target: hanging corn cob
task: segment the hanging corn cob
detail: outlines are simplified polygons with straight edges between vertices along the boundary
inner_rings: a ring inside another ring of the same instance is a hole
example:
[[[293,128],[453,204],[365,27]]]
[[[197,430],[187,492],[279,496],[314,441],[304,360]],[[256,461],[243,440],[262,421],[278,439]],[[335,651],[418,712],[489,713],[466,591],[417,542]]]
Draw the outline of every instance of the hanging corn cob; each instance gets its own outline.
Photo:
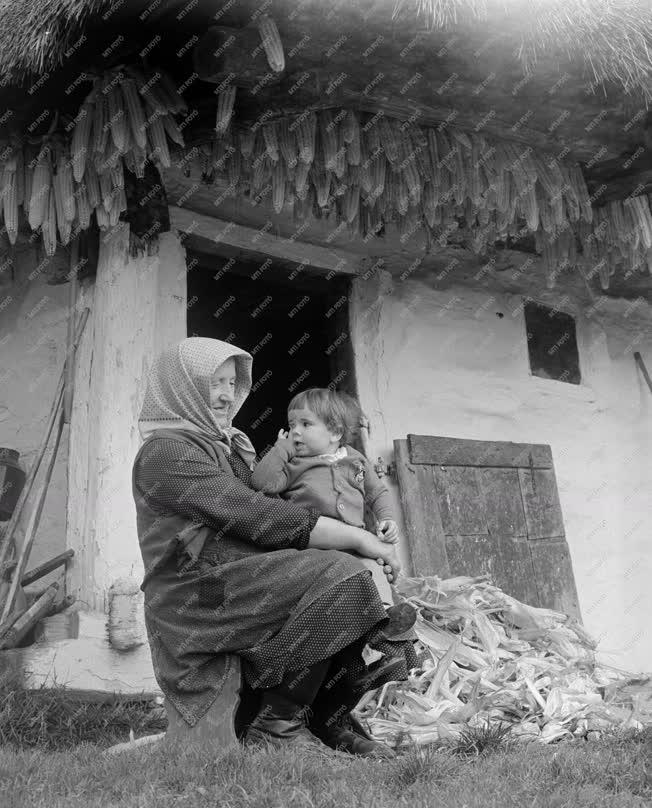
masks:
[[[285,61],[283,48],[278,29],[275,23],[268,15],[263,14],[258,17],[258,27],[261,38],[261,43],[265,52],[270,68],[275,72],[279,73],[285,69]]]
[[[233,113],[236,94],[236,85],[229,85],[218,93],[217,113],[215,130],[219,135],[223,135],[230,126]]]

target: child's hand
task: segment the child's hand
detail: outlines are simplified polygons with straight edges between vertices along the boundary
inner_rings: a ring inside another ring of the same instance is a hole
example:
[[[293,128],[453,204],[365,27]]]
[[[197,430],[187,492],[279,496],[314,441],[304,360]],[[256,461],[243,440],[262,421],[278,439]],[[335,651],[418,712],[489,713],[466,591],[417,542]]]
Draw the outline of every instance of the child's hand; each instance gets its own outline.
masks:
[[[396,544],[399,539],[399,532],[397,523],[392,520],[383,520],[378,524],[376,534],[384,542],[390,544]]]
[[[281,429],[278,433],[277,438],[275,445],[278,448],[286,451],[289,456],[294,456],[295,452],[294,444],[289,438],[289,432],[285,430]]]

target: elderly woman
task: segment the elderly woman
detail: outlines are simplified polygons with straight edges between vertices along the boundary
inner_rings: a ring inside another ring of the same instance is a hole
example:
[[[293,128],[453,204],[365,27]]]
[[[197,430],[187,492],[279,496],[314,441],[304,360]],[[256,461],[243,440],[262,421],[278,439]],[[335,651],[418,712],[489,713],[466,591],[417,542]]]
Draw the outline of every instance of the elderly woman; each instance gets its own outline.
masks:
[[[139,541],[144,562],[145,616],[155,673],[161,689],[189,725],[194,725],[208,710],[220,692],[234,654],[241,658],[244,681],[258,695],[260,708],[244,734],[244,742],[268,740],[278,744],[321,744],[363,755],[391,755],[390,749],[372,740],[349,713],[365,691],[392,679],[404,679],[415,660],[412,645],[388,637],[386,615],[369,571],[345,549],[381,562],[390,581],[398,568],[392,548],[372,534],[288,502],[253,491],[249,484],[256,453],[248,437],[230,424],[250,392],[252,358],[245,350],[209,338],[188,338],[158,357],[151,371],[138,427],[144,440],[133,465],[133,492],[136,505]],[[368,669],[361,658],[366,644],[385,655]]]

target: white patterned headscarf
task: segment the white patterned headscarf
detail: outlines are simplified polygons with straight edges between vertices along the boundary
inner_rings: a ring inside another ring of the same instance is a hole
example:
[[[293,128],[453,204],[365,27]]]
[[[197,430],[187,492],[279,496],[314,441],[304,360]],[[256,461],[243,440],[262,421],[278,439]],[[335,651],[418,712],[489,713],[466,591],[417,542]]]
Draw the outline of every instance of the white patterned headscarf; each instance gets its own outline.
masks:
[[[249,438],[242,432],[231,425],[232,420],[239,410],[250,392],[252,381],[251,376],[252,358],[249,353],[228,343],[204,337],[191,337],[166,350],[157,357],[150,371],[144,400],[138,422],[140,433],[143,439],[157,429],[178,428],[189,430],[226,445],[228,451],[234,448],[251,468],[255,456],[255,450]],[[233,402],[229,412],[227,426],[220,426],[210,406],[210,385],[213,374],[230,357],[235,361],[236,378]]]

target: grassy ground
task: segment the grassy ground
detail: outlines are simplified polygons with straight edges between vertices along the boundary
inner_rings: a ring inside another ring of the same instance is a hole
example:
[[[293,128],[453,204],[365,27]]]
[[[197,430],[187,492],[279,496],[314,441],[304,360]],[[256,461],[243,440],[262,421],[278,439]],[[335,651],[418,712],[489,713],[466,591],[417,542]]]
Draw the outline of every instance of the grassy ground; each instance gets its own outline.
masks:
[[[106,747],[127,737],[129,726],[139,735],[158,732],[164,727],[160,711],[143,704],[94,705],[73,702],[61,694],[27,694],[0,687],[0,805],[4,808],[159,808],[186,806],[190,808],[427,808],[522,808],[641,808],[652,805],[652,729],[598,740],[543,745],[514,746],[500,733],[480,733],[451,748],[410,749],[392,762],[356,759],[341,753],[309,754],[238,748],[216,757],[203,750],[170,748],[157,744],[112,757],[102,754]]]
[[[649,773],[651,745],[642,736],[637,739],[561,744],[553,748],[534,745],[468,759],[447,751],[409,752],[392,762],[370,761],[338,754],[332,757],[236,749],[217,757],[190,750],[144,747],[120,756],[103,756],[100,748],[87,744],[67,752],[0,750],[0,791],[3,808],[165,808],[173,806],[236,808],[412,808],[505,808],[509,806],[539,808],[641,808],[652,804],[652,786]]]

